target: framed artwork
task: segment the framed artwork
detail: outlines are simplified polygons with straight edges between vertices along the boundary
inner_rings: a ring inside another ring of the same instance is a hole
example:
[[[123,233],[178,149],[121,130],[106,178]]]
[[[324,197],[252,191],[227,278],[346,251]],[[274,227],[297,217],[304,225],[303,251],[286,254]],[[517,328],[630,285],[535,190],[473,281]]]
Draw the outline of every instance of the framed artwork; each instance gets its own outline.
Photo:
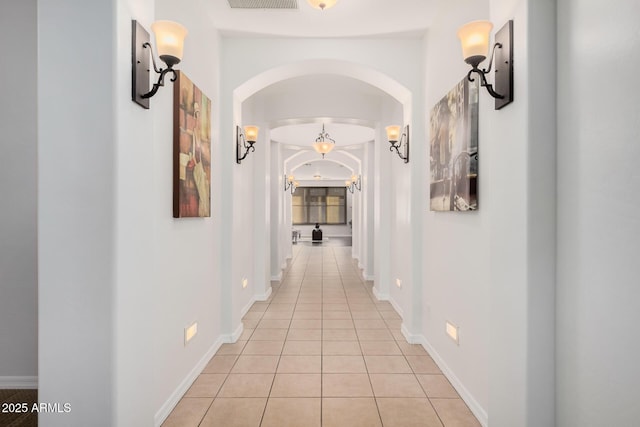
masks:
[[[430,211],[472,211],[478,209],[478,81],[471,82],[465,77],[434,106],[430,113]]]
[[[173,218],[196,217],[211,217],[210,195],[211,173],[211,100],[182,72],[177,70],[177,79],[174,85],[174,126],[173,133],[174,145],[173,168]]]

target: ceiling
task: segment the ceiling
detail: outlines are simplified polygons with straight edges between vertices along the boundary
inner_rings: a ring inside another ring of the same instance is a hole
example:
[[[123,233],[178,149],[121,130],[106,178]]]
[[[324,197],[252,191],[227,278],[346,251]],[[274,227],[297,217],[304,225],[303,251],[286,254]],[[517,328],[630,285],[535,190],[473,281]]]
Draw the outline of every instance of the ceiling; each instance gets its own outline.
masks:
[[[403,35],[410,34],[421,35],[431,23],[434,15],[433,11],[437,0],[338,0],[337,5],[323,11],[312,8],[306,0],[297,0],[297,9],[231,8],[227,0],[203,0],[209,2],[214,26],[224,34],[237,36],[244,35],[263,35],[297,37],[355,37],[399,34]],[[252,2],[258,4],[263,3],[267,5],[274,1]]]

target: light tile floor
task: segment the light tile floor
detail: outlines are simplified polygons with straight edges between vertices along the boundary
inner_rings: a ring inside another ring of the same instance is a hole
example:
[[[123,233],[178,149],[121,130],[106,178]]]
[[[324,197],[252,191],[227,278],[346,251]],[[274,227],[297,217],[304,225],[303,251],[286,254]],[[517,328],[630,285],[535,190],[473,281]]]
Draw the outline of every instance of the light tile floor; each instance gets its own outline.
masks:
[[[476,427],[480,425],[426,351],[419,345],[408,344],[400,331],[401,319],[388,302],[380,302],[373,297],[370,284],[362,281],[351,257],[351,247],[326,247],[294,246],[294,258],[281,284],[273,283],[273,295],[268,301],[255,303],[243,319],[244,331],[238,342],[221,347],[164,423],[164,427],[216,426],[279,427],[355,427],[362,426],[409,427],[415,426]]]

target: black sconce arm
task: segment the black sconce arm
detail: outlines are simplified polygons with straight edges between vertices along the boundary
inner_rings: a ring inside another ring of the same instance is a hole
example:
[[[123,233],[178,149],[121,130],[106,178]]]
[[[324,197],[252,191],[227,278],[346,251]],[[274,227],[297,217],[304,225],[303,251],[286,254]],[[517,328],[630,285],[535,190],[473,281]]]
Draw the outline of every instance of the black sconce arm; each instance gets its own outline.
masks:
[[[244,160],[247,156],[249,152],[249,151],[254,152],[255,152],[254,142],[248,142],[248,146],[245,139],[243,135],[242,137],[243,142],[243,146],[246,150],[242,156],[242,157],[237,158],[238,162]]]
[[[170,63],[166,69],[158,68],[156,64],[155,58],[152,47],[150,43],[147,42],[143,44],[143,47],[151,49],[151,57],[153,65],[154,71],[160,75],[157,83],[154,83],[152,89],[148,93],[140,95],[141,98],[150,98],[156,94],[160,87],[164,86],[164,78],[170,71],[173,75],[170,82],[175,82],[177,78],[176,72]]]
[[[489,93],[493,98],[500,99],[504,99],[506,96],[499,94],[493,89],[493,85],[488,83],[486,79],[486,74],[490,73],[492,68],[494,55],[497,48],[502,48],[502,43],[495,43],[492,50],[491,56],[489,60],[489,69],[479,69],[477,63],[472,63],[472,68],[467,75],[467,79],[471,82],[475,81],[472,77],[472,73],[477,73],[480,78],[480,82],[481,86],[486,88]]]

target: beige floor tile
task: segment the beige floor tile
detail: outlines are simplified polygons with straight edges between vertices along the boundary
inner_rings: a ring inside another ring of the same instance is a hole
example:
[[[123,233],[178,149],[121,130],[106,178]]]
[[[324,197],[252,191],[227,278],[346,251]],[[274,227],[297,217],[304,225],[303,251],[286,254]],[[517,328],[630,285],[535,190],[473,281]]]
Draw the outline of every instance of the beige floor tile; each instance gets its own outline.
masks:
[[[220,389],[228,374],[208,374],[204,373],[199,375],[184,396],[185,397],[215,397]]]
[[[273,382],[274,374],[235,374],[231,373],[227,378],[218,394],[218,397],[235,397],[239,398],[250,397],[268,397]]]
[[[371,374],[378,373],[392,373],[411,374],[412,371],[404,356],[374,356],[368,355],[364,357],[368,372]]]
[[[281,354],[286,355],[321,355],[322,351],[322,341],[295,341],[289,340],[285,342],[285,344]]]
[[[243,331],[241,335],[238,340],[241,341],[248,341],[253,333],[253,331],[256,329],[243,329]]]
[[[443,426],[428,399],[424,398],[376,398],[378,407],[383,423],[385,427],[443,427]]]
[[[321,397],[321,374],[283,374],[277,373],[271,391],[270,397]]]
[[[288,330],[286,329],[256,329],[252,335],[251,340],[254,341],[260,340],[261,341],[284,341],[286,338]]]
[[[213,401],[213,398],[182,398],[179,402],[169,416],[162,425],[162,427],[197,427]]]
[[[382,318],[380,314],[377,310],[373,311],[351,311],[352,316],[354,320],[359,319],[380,319]]]
[[[428,355],[425,349],[419,344],[410,344],[405,341],[398,341],[397,343],[401,350],[403,354],[408,355]]]
[[[283,341],[249,341],[245,346],[243,350],[243,355],[281,355],[284,343]]]
[[[325,355],[322,359],[322,373],[367,373],[366,367],[364,361],[363,356],[354,356],[332,355]]]
[[[344,310],[346,311],[324,311],[322,315],[323,320],[324,319],[348,319],[348,320],[352,319],[350,311]]]
[[[354,341],[358,339],[355,329],[324,329],[322,336],[323,340],[328,341]]]
[[[303,320],[322,319],[322,311],[296,311],[293,315],[293,319],[296,320]]]
[[[395,341],[388,340],[390,341],[361,341],[362,351],[364,355],[403,355],[400,349],[397,345]]]
[[[250,312],[264,312],[268,308],[269,304],[264,302],[254,302],[249,311]]]
[[[321,356],[317,355],[304,355],[300,356],[294,355],[283,355],[280,359],[277,372],[280,373],[321,373]]]
[[[359,329],[357,331],[358,339],[361,341],[395,341],[395,340],[388,329]]]
[[[376,403],[373,398],[323,398],[322,405],[322,427],[381,427],[382,425],[378,412]]]
[[[441,371],[430,356],[417,356],[407,355],[406,357],[408,362],[416,374],[441,374]]]
[[[295,311],[318,311],[322,310],[322,304],[317,302],[315,303],[304,303],[298,302],[298,303],[295,308]],[[319,298],[318,300],[315,301],[319,301]]]
[[[353,321],[350,319],[323,319],[322,324],[323,329],[353,329],[354,327]]]
[[[242,320],[258,320],[262,318],[263,314],[263,312],[253,312],[249,311],[251,312],[246,313]]]
[[[323,311],[346,311],[350,310],[348,304],[344,303],[326,303],[326,301],[323,305]]]
[[[322,320],[318,319],[294,319],[291,323],[291,329],[318,329],[322,328]]]
[[[261,427],[321,427],[321,398],[270,398],[267,403]]]
[[[354,319],[355,329],[387,329],[387,325],[384,320],[380,319]]]
[[[280,356],[271,355],[269,356],[241,355],[239,357],[231,371],[233,373],[275,373]]]
[[[480,424],[466,405],[461,399],[440,399],[434,398],[430,400],[438,415],[446,427],[480,427]]]
[[[402,334],[401,330],[396,330],[392,329],[390,330],[395,340],[397,341],[406,343],[406,339],[404,335]]]
[[[322,339],[322,329],[290,329],[287,336],[287,340],[296,341],[313,341],[318,340],[318,341]]]
[[[258,323],[257,329],[289,329],[291,321],[288,319],[263,319]],[[277,313],[279,312],[274,312]]]
[[[248,341],[237,341],[236,343],[232,343],[224,344],[220,347],[216,353],[216,355],[237,355],[242,353],[242,350],[247,342]]]
[[[201,423],[199,427],[259,427],[267,400],[266,398],[216,398]]]
[[[242,322],[244,328],[247,329],[255,329],[259,322],[259,319],[243,319]]]
[[[266,312],[262,318],[262,320],[289,320],[293,317],[294,313],[290,312],[268,311],[270,312]]]
[[[376,397],[426,397],[426,396],[414,374],[370,374],[370,378],[374,393]]]
[[[360,342],[356,341],[323,341],[322,346],[322,355],[362,355],[362,351],[360,346]]]
[[[385,323],[389,329],[397,330],[401,330],[402,326],[402,320],[394,319],[390,319],[392,320],[385,320]]]
[[[384,311],[380,312],[381,317],[386,320],[402,320],[401,316],[396,312],[394,311]]]
[[[268,309],[267,308],[267,312],[273,311],[286,312],[293,312],[295,305],[294,303],[271,303]]]
[[[322,388],[323,397],[369,397],[373,396],[368,374],[323,374],[322,379],[323,383]]]
[[[366,311],[373,312],[377,312],[377,308],[376,307],[373,303],[365,304],[360,303],[358,304],[350,304],[350,309],[351,311],[364,312],[368,312]]]
[[[429,398],[460,398],[456,391],[444,375],[422,374],[424,375],[415,375]]]
[[[203,371],[203,373],[228,373],[230,372],[238,357],[237,355],[218,356],[216,355],[209,361],[207,365]]]

